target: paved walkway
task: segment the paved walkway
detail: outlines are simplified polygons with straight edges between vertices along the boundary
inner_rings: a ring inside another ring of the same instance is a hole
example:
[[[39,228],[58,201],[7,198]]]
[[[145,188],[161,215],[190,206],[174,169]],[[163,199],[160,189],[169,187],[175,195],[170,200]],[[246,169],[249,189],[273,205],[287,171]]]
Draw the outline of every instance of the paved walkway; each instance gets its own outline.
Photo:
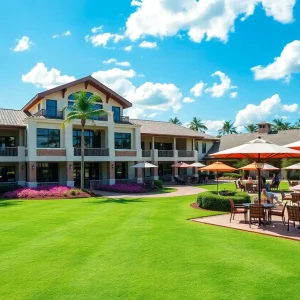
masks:
[[[229,222],[230,218],[230,214],[226,214],[222,215],[214,216],[198,218],[190,219],[193,221],[212,225],[229,228],[237,230],[245,231],[268,235],[278,237],[291,239],[295,240],[300,241],[300,230],[293,227],[292,222],[290,224],[290,231],[287,231],[287,224],[285,227],[282,222],[281,217],[276,216],[272,216],[272,224],[264,226],[263,225],[259,226],[254,224],[250,228],[248,223],[244,224],[244,218],[243,214],[235,216],[235,220],[232,220],[231,223]]]
[[[147,198],[151,197],[151,198],[172,197],[178,196],[195,195],[206,191],[206,189],[200,188],[193,186],[185,185],[181,186],[175,185],[166,185],[165,188],[176,188],[177,190],[178,191],[167,193],[157,193],[153,192],[147,193],[126,194],[109,192],[103,191],[96,191],[96,193],[105,197],[110,198],[143,198],[147,197]]]

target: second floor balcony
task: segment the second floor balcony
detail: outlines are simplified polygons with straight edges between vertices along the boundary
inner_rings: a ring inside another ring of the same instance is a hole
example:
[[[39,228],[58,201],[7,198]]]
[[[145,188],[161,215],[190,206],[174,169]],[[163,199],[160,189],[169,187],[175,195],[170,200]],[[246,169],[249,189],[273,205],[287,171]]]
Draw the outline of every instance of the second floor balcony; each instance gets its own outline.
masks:
[[[149,159],[153,159],[155,161],[163,160],[164,161],[172,161],[181,160],[185,161],[186,160],[191,161],[196,160],[198,153],[198,151],[192,150],[164,150],[152,149],[150,150],[142,150],[142,157],[149,160]]]
[[[34,116],[39,117],[43,117],[51,119],[63,119],[64,117],[64,112],[62,111],[58,111],[43,109],[40,110],[34,114]]]
[[[84,151],[84,155],[87,156],[109,156],[109,149],[107,148],[85,148]],[[74,148],[74,156],[80,156],[81,154],[81,148]]]
[[[0,156],[18,156],[18,147],[3,147],[1,148],[0,149]]]
[[[129,124],[130,122],[130,120],[128,116],[116,116],[115,114],[114,118],[114,122],[116,123]]]

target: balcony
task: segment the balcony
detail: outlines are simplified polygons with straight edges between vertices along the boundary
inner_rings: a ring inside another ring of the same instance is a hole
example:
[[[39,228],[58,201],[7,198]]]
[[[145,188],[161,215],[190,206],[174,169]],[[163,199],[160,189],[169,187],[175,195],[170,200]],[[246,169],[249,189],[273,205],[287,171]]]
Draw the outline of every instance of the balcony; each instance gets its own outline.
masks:
[[[192,150],[178,150],[178,157],[194,157],[194,151]]]
[[[108,121],[108,115],[106,114],[107,115],[98,116],[94,117],[94,120],[101,121]]]
[[[0,148],[0,156],[18,156],[18,147],[3,147],[5,148]]]
[[[130,120],[128,116],[121,116],[118,118],[114,117],[114,121],[115,123],[130,124]]]
[[[87,156],[109,156],[109,149],[107,148],[85,148],[84,151],[84,155]],[[74,156],[80,156],[81,154],[81,148],[74,148]]]
[[[142,150],[142,157],[151,157],[152,155],[152,151],[150,150]]]
[[[63,111],[52,111],[44,109],[39,110],[35,115],[34,113],[34,116],[39,117],[43,117],[51,119],[62,119],[64,118],[64,114]]]
[[[158,150],[158,157],[174,157],[174,151],[172,150]]]

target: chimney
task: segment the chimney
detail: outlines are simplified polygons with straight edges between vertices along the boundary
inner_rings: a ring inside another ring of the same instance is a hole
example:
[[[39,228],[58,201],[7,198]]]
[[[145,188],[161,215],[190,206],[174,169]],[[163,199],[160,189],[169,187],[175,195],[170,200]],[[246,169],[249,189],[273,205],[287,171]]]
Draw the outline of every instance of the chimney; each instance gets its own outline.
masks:
[[[271,130],[271,125],[273,124],[266,122],[262,122],[257,124],[258,128],[258,133],[264,134],[268,134]]]

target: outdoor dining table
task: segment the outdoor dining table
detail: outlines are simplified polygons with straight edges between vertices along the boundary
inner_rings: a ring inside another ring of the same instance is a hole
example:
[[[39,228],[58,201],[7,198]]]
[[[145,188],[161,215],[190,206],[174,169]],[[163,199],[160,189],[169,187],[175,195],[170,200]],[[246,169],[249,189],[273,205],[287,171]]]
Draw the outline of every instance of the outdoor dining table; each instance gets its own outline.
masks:
[[[263,203],[261,204],[267,212],[267,221],[268,223],[266,224],[270,224],[271,222],[271,217],[270,210],[275,207],[275,205],[271,203]],[[252,203],[243,203],[243,206],[248,210],[250,209],[250,205],[254,204]]]

